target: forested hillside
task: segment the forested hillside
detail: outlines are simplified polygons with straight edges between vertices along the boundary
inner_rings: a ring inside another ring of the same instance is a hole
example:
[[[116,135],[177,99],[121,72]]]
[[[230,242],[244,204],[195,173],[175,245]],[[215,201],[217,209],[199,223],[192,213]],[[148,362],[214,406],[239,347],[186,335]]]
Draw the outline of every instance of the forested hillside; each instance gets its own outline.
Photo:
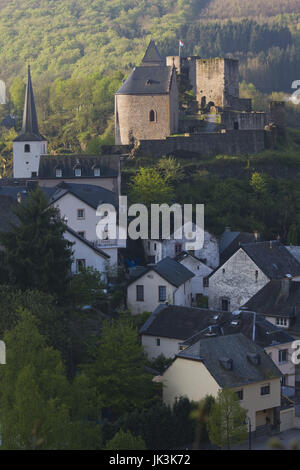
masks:
[[[262,109],[267,106],[268,100],[282,98],[282,92],[290,95],[292,82],[300,78],[300,0],[222,0],[88,0],[0,0],[0,79],[7,81],[8,101],[6,106],[0,106],[0,120],[9,113],[17,118],[17,132],[21,122],[24,94],[24,84],[27,63],[31,64],[32,73],[41,130],[50,141],[50,151],[79,151],[100,152],[101,144],[113,142],[113,95],[135,64],[139,64],[150,38],[155,39],[162,55],[178,54],[178,39],[184,42],[183,54],[205,57],[227,56],[240,58],[241,96],[254,98],[255,108]],[[10,172],[11,141],[15,131],[0,130],[0,165],[2,175]],[[300,120],[296,108],[289,115],[289,124],[298,128]]]

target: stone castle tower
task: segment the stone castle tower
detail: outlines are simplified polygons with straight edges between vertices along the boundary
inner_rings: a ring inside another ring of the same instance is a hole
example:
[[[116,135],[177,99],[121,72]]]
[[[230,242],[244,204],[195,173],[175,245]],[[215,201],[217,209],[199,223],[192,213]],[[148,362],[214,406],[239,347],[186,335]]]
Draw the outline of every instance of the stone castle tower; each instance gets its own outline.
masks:
[[[25,98],[25,104],[24,109],[22,130],[19,136],[13,141],[13,174],[14,178],[28,178],[37,177],[39,168],[40,156],[47,153],[47,140],[40,134],[38,124],[33,90],[30,71],[30,66],[28,66],[28,77]]]
[[[115,95],[115,141],[116,145],[129,145],[131,137],[140,140],[155,140],[164,139],[171,134],[176,133],[178,129],[179,113],[179,101],[175,65],[167,66],[162,59],[153,40],[151,40],[145,54],[141,66],[135,67],[130,75]]]

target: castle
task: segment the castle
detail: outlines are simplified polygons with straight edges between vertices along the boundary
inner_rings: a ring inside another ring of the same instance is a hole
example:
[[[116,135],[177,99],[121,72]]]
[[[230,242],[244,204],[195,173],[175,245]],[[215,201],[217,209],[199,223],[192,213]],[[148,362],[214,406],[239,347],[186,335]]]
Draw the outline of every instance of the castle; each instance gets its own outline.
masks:
[[[252,110],[251,99],[239,98],[239,60],[224,58],[203,59],[195,56],[191,57],[169,56],[163,61],[153,40],[151,40],[140,66],[134,68],[132,72],[115,95],[115,145],[120,146],[130,146],[135,142],[140,154],[157,156],[180,152],[205,156],[220,154],[243,154],[256,153],[275,144],[277,135],[285,135],[285,110],[283,102],[271,102],[269,112],[257,112]],[[196,98],[188,106],[180,105],[177,76],[189,83]]]

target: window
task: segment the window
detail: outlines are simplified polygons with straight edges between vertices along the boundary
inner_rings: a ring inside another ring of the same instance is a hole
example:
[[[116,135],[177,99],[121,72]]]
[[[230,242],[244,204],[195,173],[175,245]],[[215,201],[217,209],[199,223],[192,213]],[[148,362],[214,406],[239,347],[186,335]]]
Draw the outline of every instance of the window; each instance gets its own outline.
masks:
[[[83,209],[77,209],[77,219],[85,219],[85,210]]]
[[[263,386],[262,386],[260,390],[260,392],[261,396],[265,395],[269,395],[270,393],[270,384],[268,384]]]
[[[225,274],[225,268],[223,268],[222,271],[223,274]]]
[[[37,177],[37,172],[32,172],[31,175],[32,178]]]
[[[77,259],[76,262],[76,268],[77,272],[79,272],[85,268],[86,266],[86,260],[84,259]]]
[[[175,256],[179,255],[182,251],[182,245],[183,244],[177,243],[175,245]]]
[[[286,349],[282,350],[279,350],[278,353],[278,357],[279,363],[286,363],[288,360],[288,350]]]
[[[280,326],[288,326],[287,319],[285,318],[277,318],[276,320],[276,324]]]
[[[96,177],[100,177],[101,173],[100,169],[101,168],[98,167],[94,168],[94,176]]]
[[[162,302],[166,301],[166,286],[159,286],[159,301]]]
[[[161,343],[160,338],[156,338],[156,345],[159,346],[160,346]]]
[[[81,177],[81,168],[75,168],[75,177]]]
[[[258,274],[259,274],[258,270],[255,271],[255,277],[257,283],[258,278]]]
[[[60,178],[61,176],[62,178],[62,169],[58,168],[56,170],[56,177]]]
[[[78,234],[80,236],[83,238],[85,238],[85,232],[83,231],[79,231]]]
[[[221,307],[222,311],[226,311],[227,312],[229,311],[229,307],[230,303],[229,299],[225,298],[222,298],[221,301]]]
[[[29,144],[25,144],[24,148],[24,152],[26,153],[30,153],[30,145]]]
[[[155,122],[156,120],[156,112],[153,110],[151,110],[149,114],[149,121],[151,122]]]
[[[239,400],[242,401],[243,399],[243,389],[236,391],[236,394]]]
[[[205,288],[209,287],[209,279],[208,277],[204,277],[203,280],[203,287]]]
[[[137,285],[136,288],[136,300],[139,301],[144,301],[144,286],[142,285]]]

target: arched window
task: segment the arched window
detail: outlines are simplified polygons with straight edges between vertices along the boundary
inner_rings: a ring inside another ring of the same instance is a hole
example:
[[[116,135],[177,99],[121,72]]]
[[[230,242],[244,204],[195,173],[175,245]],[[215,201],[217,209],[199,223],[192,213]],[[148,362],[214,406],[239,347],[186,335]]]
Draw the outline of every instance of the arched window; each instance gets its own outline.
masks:
[[[56,168],[56,176],[57,178],[61,178],[62,176],[62,169],[60,168]]]
[[[149,114],[149,121],[151,122],[155,122],[156,120],[156,112],[153,110],[151,110]]]
[[[75,168],[75,177],[81,177],[81,169],[82,168],[79,167]]]
[[[95,167],[94,170],[94,176],[96,177],[100,177],[101,173],[100,169],[99,167]]]
[[[24,152],[26,153],[30,153],[30,145],[29,144],[25,144],[24,148]]]

